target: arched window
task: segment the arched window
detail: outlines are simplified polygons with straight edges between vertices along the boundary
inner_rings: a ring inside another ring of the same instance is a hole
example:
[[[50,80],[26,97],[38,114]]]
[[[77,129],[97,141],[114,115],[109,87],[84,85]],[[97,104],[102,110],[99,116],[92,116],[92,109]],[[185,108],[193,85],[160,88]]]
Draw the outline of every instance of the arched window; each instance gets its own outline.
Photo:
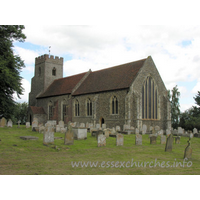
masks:
[[[87,102],[87,116],[92,116],[92,102],[88,97]]]
[[[62,102],[61,106],[62,112],[62,120],[65,121],[65,117],[69,116],[68,115],[68,104],[66,100],[64,99]]]
[[[75,116],[79,116],[80,112],[79,114],[79,104],[78,100],[75,100]]]
[[[114,96],[113,98],[112,96],[111,103],[111,114],[118,114],[118,101],[116,96]]]
[[[56,76],[56,68],[54,67],[52,71],[52,75],[55,76]]]
[[[48,119],[51,120],[53,119],[53,103],[51,100],[48,105]]]
[[[158,119],[158,92],[157,87],[154,81],[151,77],[147,77],[147,78],[143,85],[142,90],[142,118],[145,119]]]

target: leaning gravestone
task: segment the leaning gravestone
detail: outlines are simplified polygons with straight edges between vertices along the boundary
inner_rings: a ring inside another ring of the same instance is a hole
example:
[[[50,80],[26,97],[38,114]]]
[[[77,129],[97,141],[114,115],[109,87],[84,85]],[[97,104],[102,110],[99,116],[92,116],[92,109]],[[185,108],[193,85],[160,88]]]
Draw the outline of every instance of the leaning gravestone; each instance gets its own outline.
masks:
[[[135,137],[135,144],[138,145],[142,145],[142,135],[138,134],[136,134]]]
[[[53,144],[54,142],[54,129],[52,125],[50,123],[48,126],[47,124],[44,130],[43,139],[43,143],[44,145]]]
[[[154,136],[154,135],[150,137],[150,144],[156,144],[156,142],[157,136]]]
[[[26,122],[26,128],[30,128],[30,122]]]
[[[68,129],[66,133],[65,134],[64,144],[67,145],[73,145],[74,141],[74,135],[72,129],[72,127],[69,123],[68,125]]]
[[[98,135],[98,137],[97,142],[98,140],[98,146],[97,144],[98,147],[105,146],[106,146],[106,136],[102,134]]]
[[[165,147],[165,151],[172,151],[173,140],[173,136],[171,133],[167,139],[166,146]]]
[[[116,146],[123,146],[124,142],[124,136],[121,134],[117,133],[116,136]]]
[[[160,137],[160,143],[162,144],[166,144],[166,136],[162,135]]]
[[[190,159],[192,156],[192,150],[191,146],[190,139],[186,142],[188,142],[188,145],[185,149],[184,156],[184,160],[185,158]]]
[[[9,119],[7,125],[7,127],[12,127],[13,125],[13,123],[11,119]]]

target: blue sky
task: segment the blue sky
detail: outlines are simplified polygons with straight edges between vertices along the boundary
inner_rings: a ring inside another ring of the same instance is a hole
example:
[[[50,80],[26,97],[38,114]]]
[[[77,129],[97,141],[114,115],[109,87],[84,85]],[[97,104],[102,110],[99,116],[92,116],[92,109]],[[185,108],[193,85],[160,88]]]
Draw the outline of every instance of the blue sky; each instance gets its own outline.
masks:
[[[93,71],[145,58],[151,55],[165,84],[167,89],[171,89],[177,85],[181,94],[180,101],[181,112],[191,107],[194,103],[193,97],[200,91],[200,57],[199,53],[200,45],[200,26],[170,26],[150,25],[146,26],[142,25],[130,26],[86,26],[44,25],[35,26],[25,25],[24,33],[28,37],[24,43],[14,42],[14,49],[16,54],[20,55],[25,62],[26,67],[22,70],[21,75],[23,78],[23,83],[25,90],[24,94],[20,99],[16,100],[21,102],[28,101],[28,94],[30,90],[31,79],[34,75],[34,67],[35,57],[45,54],[49,54],[49,46],[51,46],[51,55],[62,57],[64,58],[64,77],[84,72],[90,69]]]

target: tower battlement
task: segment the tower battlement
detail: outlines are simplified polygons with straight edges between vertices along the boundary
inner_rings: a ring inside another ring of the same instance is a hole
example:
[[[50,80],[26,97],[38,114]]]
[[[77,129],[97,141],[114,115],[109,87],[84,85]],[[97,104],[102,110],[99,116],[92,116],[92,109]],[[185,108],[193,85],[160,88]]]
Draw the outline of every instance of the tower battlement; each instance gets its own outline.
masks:
[[[51,62],[57,64],[61,64],[62,66],[63,62],[63,57],[60,57],[60,58],[57,56],[53,57],[55,56],[51,55],[50,56],[47,54],[45,54],[41,56],[35,58],[35,64],[39,64],[45,62]]]

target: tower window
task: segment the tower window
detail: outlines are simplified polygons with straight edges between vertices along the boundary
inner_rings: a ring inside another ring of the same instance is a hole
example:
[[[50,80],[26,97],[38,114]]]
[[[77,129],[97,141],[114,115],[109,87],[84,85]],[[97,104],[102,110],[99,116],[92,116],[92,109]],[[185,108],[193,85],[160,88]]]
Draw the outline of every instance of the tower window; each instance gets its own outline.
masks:
[[[52,75],[55,76],[56,76],[56,68],[54,67],[52,71]]]

